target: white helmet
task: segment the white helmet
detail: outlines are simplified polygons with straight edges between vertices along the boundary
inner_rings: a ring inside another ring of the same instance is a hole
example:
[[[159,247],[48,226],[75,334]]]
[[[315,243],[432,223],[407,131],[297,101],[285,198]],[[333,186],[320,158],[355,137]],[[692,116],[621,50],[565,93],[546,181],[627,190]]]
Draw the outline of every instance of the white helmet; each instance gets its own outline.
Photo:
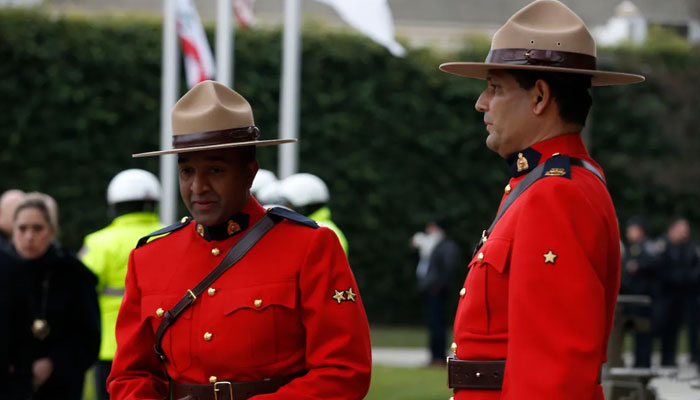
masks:
[[[276,175],[272,172],[268,170],[264,169],[259,169],[252,183],[251,189],[251,193],[257,197],[258,192],[265,186],[271,182],[277,181]]]
[[[299,173],[290,176],[282,180],[281,190],[285,198],[287,198],[294,207],[303,207],[312,204],[327,203],[329,199],[329,192],[325,183],[318,177],[314,175],[306,173]]]
[[[256,198],[262,205],[267,207],[276,206],[286,206],[288,201],[282,193],[281,188],[281,182],[276,180],[271,182],[259,189]]]
[[[127,169],[117,174],[111,181],[108,187],[107,194],[107,200],[109,204],[130,201],[158,201],[160,198],[161,190],[159,181],[153,173],[140,169]]]

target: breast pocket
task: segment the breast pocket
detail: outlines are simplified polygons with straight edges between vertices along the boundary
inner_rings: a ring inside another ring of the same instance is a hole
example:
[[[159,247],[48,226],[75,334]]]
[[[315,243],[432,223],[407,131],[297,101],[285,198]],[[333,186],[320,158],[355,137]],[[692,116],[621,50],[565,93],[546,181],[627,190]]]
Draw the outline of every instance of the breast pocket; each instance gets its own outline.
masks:
[[[284,358],[285,354],[294,350],[290,344],[299,343],[303,344],[302,332],[299,311],[297,305],[297,286],[295,282],[281,282],[252,287],[222,290],[222,294],[224,321],[223,334],[230,345],[226,351],[232,353],[230,359],[232,365],[243,367],[259,366],[272,363]]]
[[[504,238],[489,238],[474,256],[469,265],[469,271],[465,285],[466,292],[460,304],[459,320],[460,328],[477,334],[491,334],[507,331],[508,276],[507,267],[509,260],[511,240]]]
[[[175,322],[168,328],[163,336],[161,343],[161,347],[175,370],[179,372],[183,372],[190,367],[192,360],[192,306],[181,313]],[[153,330],[154,335],[163,318],[159,316],[159,310],[168,311],[183,297],[179,295],[147,295],[142,298],[142,305],[141,312],[144,323],[150,324]]]

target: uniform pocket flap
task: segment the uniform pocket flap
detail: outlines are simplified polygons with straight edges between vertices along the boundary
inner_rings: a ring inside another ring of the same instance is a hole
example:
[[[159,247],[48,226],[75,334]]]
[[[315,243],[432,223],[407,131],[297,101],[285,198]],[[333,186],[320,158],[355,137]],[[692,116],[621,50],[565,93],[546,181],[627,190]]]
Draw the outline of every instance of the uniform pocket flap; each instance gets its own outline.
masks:
[[[291,309],[296,308],[297,299],[296,286],[294,282],[278,282],[278,283],[262,285],[253,287],[229,289],[221,293],[225,301],[224,314],[228,315],[242,309],[249,309],[261,311],[273,306],[280,306]]]
[[[508,260],[511,246],[511,239],[503,238],[488,238],[486,242],[475,255],[469,266],[470,268],[475,266],[486,265],[490,266],[500,273],[503,273]]]

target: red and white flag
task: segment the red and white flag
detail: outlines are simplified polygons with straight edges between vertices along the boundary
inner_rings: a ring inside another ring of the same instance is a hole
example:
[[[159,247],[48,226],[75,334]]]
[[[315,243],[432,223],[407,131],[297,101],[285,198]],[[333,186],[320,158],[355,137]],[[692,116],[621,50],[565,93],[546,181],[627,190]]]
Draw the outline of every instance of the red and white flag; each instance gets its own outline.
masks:
[[[242,29],[246,29],[254,24],[255,20],[255,12],[254,10],[255,0],[233,0],[233,5],[234,13],[236,20],[238,24]]]
[[[177,26],[177,30],[179,37],[185,62],[186,81],[189,88],[204,80],[213,79],[215,75],[215,64],[212,52],[198,13],[191,0],[176,0]]]

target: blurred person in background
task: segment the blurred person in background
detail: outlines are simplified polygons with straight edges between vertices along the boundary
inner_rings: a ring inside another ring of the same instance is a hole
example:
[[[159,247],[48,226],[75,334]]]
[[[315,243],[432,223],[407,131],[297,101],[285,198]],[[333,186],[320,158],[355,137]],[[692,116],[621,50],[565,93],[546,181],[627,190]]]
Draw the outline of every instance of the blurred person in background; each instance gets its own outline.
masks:
[[[652,296],[653,275],[656,259],[656,245],[646,236],[645,224],[642,218],[636,217],[629,220],[626,227],[622,261],[620,294]],[[652,338],[651,327],[651,306],[625,305],[623,309],[624,314],[635,319],[635,349],[634,368],[649,368],[651,364]]]
[[[0,197],[0,247],[4,247],[8,248],[11,247],[11,242],[12,222],[14,214],[14,210],[24,197],[25,193],[18,189],[11,189],[4,192]]]
[[[0,247],[0,399],[15,400],[26,400],[30,398],[32,393],[32,336],[31,329],[33,313],[31,296],[26,271],[22,269],[19,260],[7,249]]]
[[[696,245],[690,239],[690,226],[688,220],[681,217],[673,220],[668,228],[666,237],[662,243],[656,270],[657,282],[657,294],[655,298],[653,323],[656,331],[661,337],[661,365],[672,367],[677,365],[676,356],[678,337],[681,326],[685,324],[688,329],[688,346],[691,362],[698,363],[698,353],[697,302],[700,289],[700,264]]]
[[[348,254],[348,243],[346,237],[337,225],[331,220],[331,211],[328,205],[330,198],[329,191],[325,182],[317,176],[307,173],[298,173],[285,178],[281,182],[281,192],[284,198],[287,199],[295,211],[329,228],[335,232],[346,255]]]
[[[430,366],[444,366],[446,361],[447,310],[448,290],[450,279],[459,259],[459,250],[457,245],[445,232],[449,221],[444,217],[438,217],[426,224],[424,231],[415,233],[412,238],[411,243],[412,247],[418,250],[419,260],[416,271],[417,281],[417,289],[423,303],[424,318],[429,331],[429,347],[431,354]]]
[[[22,266],[29,275],[30,288],[34,305],[32,331],[34,337],[32,370],[35,400],[52,399],[81,400],[85,372],[97,359],[100,336],[99,313],[96,292],[96,277],[77,259],[52,242],[55,234],[49,209],[43,196],[27,196],[16,208],[13,221],[12,240],[14,251],[23,260]]]
[[[99,400],[110,399],[105,386],[116,350],[115,326],[121,301],[124,293],[129,254],[140,238],[161,228],[156,209],[161,193],[160,183],[154,174],[141,169],[129,169],[119,172],[110,182],[107,189],[107,202],[113,219],[107,227],[86,236],[83,246],[79,254],[80,260],[98,277],[97,290],[101,315],[101,341],[99,357],[95,370],[96,389]]]
[[[538,0],[530,3],[513,15],[493,36],[490,50],[485,62],[453,62],[440,65],[440,69],[449,73],[486,80],[484,89],[475,103],[476,111],[483,114],[486,147],[503,158],[510,174],[494,220],[483,232],[471,261],[455,318],[453,353],[448,362],[448,381],[456,400],[492,399],[507,400],[533,399],[602,400],[604,396],[599,378],[602,364],[607,361],[607,346],[612,329],[620,278],[620,237],[615,210],[601,168],[589,154],[581,136],[592,103],[591,86],[628,84],[644,81],[640,75],[602,71],[596,69],[596,42],[581,18],[560,1]]]
[[[269,184],[274,182],[278,182],[276,175],[271,171],[264,169],[259,169],[254,179],[250,189],[252,195],[257,199],[259,194],[260,190]]]

